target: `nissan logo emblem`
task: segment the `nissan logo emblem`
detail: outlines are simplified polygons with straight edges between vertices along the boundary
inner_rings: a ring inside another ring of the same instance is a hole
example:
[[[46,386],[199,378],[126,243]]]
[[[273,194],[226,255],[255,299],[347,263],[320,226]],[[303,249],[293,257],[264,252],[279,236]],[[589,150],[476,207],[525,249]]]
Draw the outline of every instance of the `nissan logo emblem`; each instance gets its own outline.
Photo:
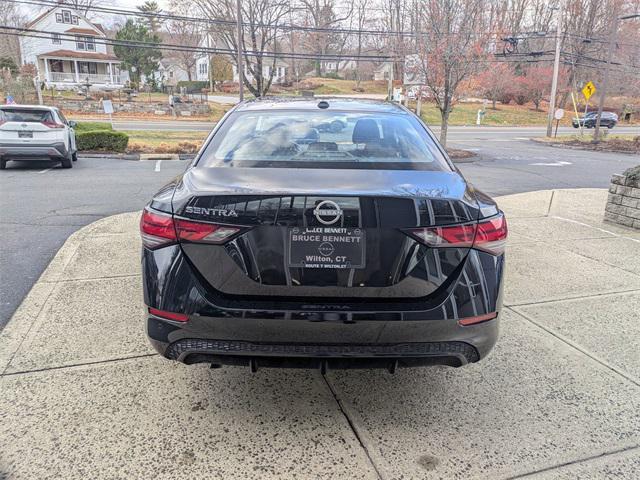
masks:
[[[315,216],[319,222],[325,225],[331,225],[335,223],[339,220],[343,213],[340,207],[335,202],[328,200],[324,200],[318,204],[315,208],[313,212]]]

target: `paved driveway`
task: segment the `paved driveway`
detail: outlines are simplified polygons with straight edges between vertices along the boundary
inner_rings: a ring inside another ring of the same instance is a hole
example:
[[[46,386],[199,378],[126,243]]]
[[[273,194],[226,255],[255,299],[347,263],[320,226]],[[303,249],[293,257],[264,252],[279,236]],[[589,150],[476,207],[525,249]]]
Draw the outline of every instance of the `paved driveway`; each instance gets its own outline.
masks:
[[[638,478],[640,457],[640,233],[600,222],[607,191],[589,189],[544,191],[500,197],[499,202],[508,214],[511,229],[501,339],[492,354],[483,362],[458,369],[444,367],[401,370],[393,376],[383,371],[335,371],[324,377],[315,371],[262,369],[252,376],[246,368],[232,367],[212,371],[203,365],[188,367],[166,361],[154,354],[144,339],[136,213],[108,217],[79,230],[69,238],[2,333],[0,343],[0,478],[282,478],[373,479],[490,478]]]

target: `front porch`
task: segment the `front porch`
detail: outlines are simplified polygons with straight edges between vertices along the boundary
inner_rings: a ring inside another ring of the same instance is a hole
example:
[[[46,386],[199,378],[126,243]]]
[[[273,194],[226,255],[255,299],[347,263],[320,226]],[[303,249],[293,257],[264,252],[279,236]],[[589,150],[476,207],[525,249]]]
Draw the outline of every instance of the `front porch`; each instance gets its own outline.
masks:
[[[73,59],[51,58],[45,57],[39,59],[39,66],[44,78],[46,85],[62,89],[75,87],[88,84],[92,86],[114,88],[122,88],[126,80],[119,68],[119,62],[115,61],[100,61]]]

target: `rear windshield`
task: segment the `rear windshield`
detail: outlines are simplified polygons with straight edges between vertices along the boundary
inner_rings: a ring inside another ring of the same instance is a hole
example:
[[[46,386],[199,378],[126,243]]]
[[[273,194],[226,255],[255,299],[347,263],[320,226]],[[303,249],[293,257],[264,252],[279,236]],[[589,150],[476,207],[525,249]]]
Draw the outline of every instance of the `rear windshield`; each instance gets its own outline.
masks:
[[[3,115],[2,116],[5,121],[10,122],[23,122],[27,123],[53,122],[54,120],[50,110],[19,109],[18,108],[12,109],[3,108],[2,111]]]
[[[306,168],[382,169],[427,170],[449,171],[450,167],[421,123],[409,114],[382,114],[359,112],[298,111],[258,111],[236,112],[228,117],[204,150],[198,165],[210,167],[263,167]]]

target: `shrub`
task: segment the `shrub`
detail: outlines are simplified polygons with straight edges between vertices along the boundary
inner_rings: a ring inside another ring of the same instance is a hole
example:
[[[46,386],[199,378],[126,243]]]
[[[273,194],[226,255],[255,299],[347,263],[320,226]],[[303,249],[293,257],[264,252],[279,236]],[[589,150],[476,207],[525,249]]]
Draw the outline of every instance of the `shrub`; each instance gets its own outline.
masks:
[[[90,131],[82,132],[76,134],[76,141],[78,150],[82,151],[91,150],[91,151],[96,150],[118,152],[124,152],[126,149],[128,144],[129,138],[125,133],[108,130],[94,130]]]
[[[103,130],[112,130],[111,124],[106,122],[78,122],[74,130],[76,134],[90,131]]]
[[[4,57],[0,57],[0,70],[5,69],[9,69],[12,75],[18,72],[18,66],[14,60],[14,59],[8,56],[2,56]]]
[[[179,92],[183,88],[185,88],[187,93],[200,93],[204,89],[209,88],[209,82],[205,81],[177,81],[177,88]]]
[[[640,165],[632,167],[631,167],[624,172],[624,175],[633,180],[640,180]],[[634,140],[635,143],[640,144],[640,136],[636,136]]]

